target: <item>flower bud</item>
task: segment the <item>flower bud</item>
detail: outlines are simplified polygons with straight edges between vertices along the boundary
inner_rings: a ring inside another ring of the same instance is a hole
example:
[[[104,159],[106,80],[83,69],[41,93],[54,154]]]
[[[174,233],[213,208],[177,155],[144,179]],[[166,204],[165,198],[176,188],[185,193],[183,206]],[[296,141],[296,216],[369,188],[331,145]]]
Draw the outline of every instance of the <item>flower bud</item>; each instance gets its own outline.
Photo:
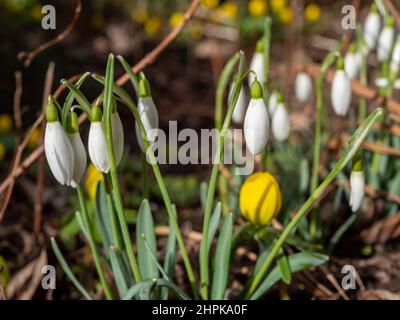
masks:
[[[275,111],[272,116],[272,132],[274,137],[277,141],[281,142],[285,141],[289,137],[290,129],[290,121],[288,113],[284,104],[282,101],[282,96],[280,95],[278,99],[278,102],[277,107]]]
[[[246,109],[246,97],[243,86],[241,86],[239,95],[235,106],[232,115],[232,121],[237,124],[241,124],[243,122]],[[232,83],[230,88],[229,99],[231,98],[233,91],[234,87],[234,83]]]
[[[361,207],[363,200],[365,192],[365,179],[363,169],[363,161],[361,155],[355,155],[353,162],[353,167],[350,178],[350,196],[349,203],[353,212],[356,212]]]
[[[52,102],[49,102],[46,111],[46,118],[47,122],[46,127],[44,141],[45,155],[51,171],[58,182],[63,185],[70,185],[73,177],[74,157],[73,149],[65,131],[58,119],[58,114],[56,109]]]
[[[99,107],[96,106],[92,108],[92,121],[90,127],[88,141],[88,145],[89,155],[92,162],[98,170],[104,173],[109,173],[109,163],[107,147],[107,142],[102,121],[101,123],[102,115],[101,111]]]
[[[277,216],[281,208],[282,198],[281,191],[278,183],[274,177],[268,172],[257,172],[248,177],[243,184],[240,190],[239,200],[241,213],[250,222],[258,226],[266,226],[271,220]]]
[[[385,26],[382,31],[379,37],[377,51],[377,55],[378,61],[382,62],[387,60],[389,59],[393,44],[394,40],[395,33],[394,28],[394,21],[393,17],[389,16],[388,15],[385,22]]]
[[[152,97],[150,91],[150,87],[148,81],[141,72],[139,83],[140,93],[140,97],[138,103],[138,112],[146,132],[148,141],[152,144],[155,140],[157,135],[154,129],[158,129],[159,123],[158,113]],[[138,123],[135,123],[135,127],[137,139],[140,147],[144,153],[146,150],[141,132]]]
[[[379,14],[378,10],[375,4],[372,4],[371,9],[365,21],[364,26],[364,39],[367,47],[371,50],[375,48],[379,35],[379,34],[381,27],[381,18]]]
[[[261,152],[264,148],[268,141],[269,135],[268,133],[269,129],[269,121],[268,114],[263,98],[262,88],[260,82],[256,80],[253,83],[251,87],[251,99],[248,107],[246,113],[244,123],[244,134],[246,143],[248,148],[251,153],[255,155]]]
[[[296,77],[295,84],[295,91],[296,97],[299,102],[304,102],[308,100],[311,95],[312,91],[312,82],[311,78],[307,73],[303,72],[299,72]]]
[[[124,133],[122,123],[119,115],[117,111],[115,111],[111,113],[111,118],[112,136],[116,163],[118,166],[122,158],[124,149]]]
[[[349,51],[346,53],[344,61],[346,73],[349,79],[353,79],[357,78],[359,72],[361,60],[360,54],[356,52],[356,46],[353,42],[350,46]]]
[[[336,114],[340,116],[344,116],[347,114],[351,101],[352,94],[350,81],[346,74],[344,70],[344,63],[342,58],[339,58],[337,65],[337,69],[334,75],[331,90],[331,102],[334,110]]]
[[[68,137],[72,147],[74,158],[74,162],[73,173],[71,183],[72,188],[76,188],[80,182],[86,169],[87,163],[87,158],[86,151],[83,144],[81,137],[79,133],[79,129],[78,118],[75,112],[69,112],[67,120],[67,129]]]
[[[278,91],[274,90],[271,94],[268,100],[268,112],[271,117],[276,109],[276,107],[278,102],[278,98],[279,94]]]
[[[264,49],[263,40],[261,39],[257,42],[256,49],[256,50],[251,61],[250,66],[250,70],[252,70],[256,73],[257,77],[257,80],[262,84],[266,81],[265,77],[264,60]],[[253,74],[249,74],[249,86],[250,88],[255,79]]]

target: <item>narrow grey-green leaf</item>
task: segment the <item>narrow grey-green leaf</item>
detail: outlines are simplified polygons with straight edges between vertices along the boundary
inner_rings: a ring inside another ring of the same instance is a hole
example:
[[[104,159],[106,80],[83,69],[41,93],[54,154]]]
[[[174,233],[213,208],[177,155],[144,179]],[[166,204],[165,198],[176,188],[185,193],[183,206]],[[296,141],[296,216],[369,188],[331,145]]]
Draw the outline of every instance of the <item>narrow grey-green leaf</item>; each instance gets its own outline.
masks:
[[[124,297],[127,292],[130,284],[128,279],[129,279],[128,275],[127,274],[125,269],[124,271],[124,265],[122,253],[114,246],[109,247],[109,255],[114,278],[118,291],[120,297]]]
[[[221,215],[222,210],[222,206],[221,202],[218,202],[215,207],[212,215],[210,221],[208,237],[208,252],[209,252],[218,227]]]
[[[291,280],[292,279],[290,266],[288,261],[287,257],[282,248],[281,248],[278,254],[277,258],[277,262],[278,268],[281,274],[281,276],[283,280],[286,284],[290,284]]]
[[[213,300],[223,299],[227,284],[230,265],[231,248],[233,228],[233,214],[231,213],[226,216],[226,217],[222,226],[220,235],[219,236],[215,255],[213,279],[211,297]]]
[[[150,209],[149,202],[145,199],[142,203],[139,209],[136,228],[136,233],[138,249],[138,256],[139,268],[143,278],[145,281],[147,279],[158,278],[159,272],[157,266],[153,261],[151,256],[148,251],[149,249],[156,258],[157,254],[156,239],[154,232],[154,224],[152,214]],[[147,249],[143,234],[145,238],[149,247]]]
[[[106,192],[101,181],[98,181],[96,189],[95,202],[95,206],[96,220],[99,227],[100,234],[104,248],[108,248],[114,243],[113,239],[113,235],[111,227],[111,223],[106,200]]]

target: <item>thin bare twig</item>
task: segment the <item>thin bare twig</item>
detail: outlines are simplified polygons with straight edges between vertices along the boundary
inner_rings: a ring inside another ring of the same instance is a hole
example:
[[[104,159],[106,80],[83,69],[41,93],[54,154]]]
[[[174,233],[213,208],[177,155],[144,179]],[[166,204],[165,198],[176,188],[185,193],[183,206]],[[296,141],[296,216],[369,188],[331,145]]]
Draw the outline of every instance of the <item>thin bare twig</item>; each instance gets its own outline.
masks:
[[[153,62],[158,56],[179,34],[184,28],[191,18],[196,10],[201,0],[193,0],[190,6],[184,15],[183,21],[174,28],[164,39],[160,44],[147,54],[133,67],[133,71],[137,73],[145,67]],[[22,163],[21,165],[15,168],[0,185],[0,195],[4,192],[13,181],[23,173],[34,162],[35,162],[44,151],[43,146],[38,146]],[[37,119],[30,129],[26,136],[29,139],[33,131],[44,119],[43,112]],[[129,75],[125,73],[115,82],[119,85],[125,84],[129,79]],[[54,94],[55,99],[65,89],[65,85],[60,85],[56,90]],[[75,75],[67,80],[70,82],[74,82],[81,75]],[[86,118],[85,114],[82,114],[80,118],[80,123],[84,122]],[[2,217],[0,213],[0,222]]]
[[[66,38],[70,34],[74,27],[80,15],[82,8],[81,0],[77,0],[76,5],[72,19],[66,29],[61,33],[51,40],[41,45],[35,49],[29,52],[20,52],[17,57],[21,60],[25,60],[24,62],[24,66],[27,67],[29,66],[34,58],[43,51],[52,46],[60,42]]]
[[[14,113],[14,118],[15,126],[17,130],[20,130],[22,125],[21,114],[21,98],[23,89],[22,82],[22,74],[20,71],[16,71],[15,74],[15,80],[16,86],[15,90],[13,103]]]

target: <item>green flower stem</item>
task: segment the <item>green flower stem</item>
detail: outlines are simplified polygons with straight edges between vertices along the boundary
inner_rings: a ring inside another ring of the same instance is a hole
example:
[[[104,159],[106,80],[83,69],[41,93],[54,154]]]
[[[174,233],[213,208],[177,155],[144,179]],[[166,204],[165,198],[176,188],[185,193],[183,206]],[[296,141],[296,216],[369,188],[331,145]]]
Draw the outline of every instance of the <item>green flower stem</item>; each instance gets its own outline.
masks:
[[[153,151],[148,140],[145,128],[138,112],[135,104],[131,98],[124,89],[114,84],[113,89],[115,94],[117,94],[121,100],[131,111],[139,127],[147,153],[148,161],[151,165],[157,182],[173,229],[176,235],[177,241],[181,254],[194,297],[197,299],[198,295],[196,285],[196,280],[194,274],[186,248],[183,239],[173,208],[173,207],[166,188]],[[99,75],[93,74],[93,78],[101,83],[105,84],[105,79]]]
[[[278,239],[274,244],[267,258],[259,270],[254,276],[249,288],[245,296],[245,299],[250,299],[253,293],[257,288],[263,279],[265,274],[269,269],[277,254],[287,238],[300,221],[309,211],[313,205],[321,196],[326,188],[346,166],[350,162],[365,139],[377,119],[382,117],[383,112],[382,108],[378,108],[366,119],[354,133],[349,142],[348,146],[339,160],[321,184],[319,185],[285,228]]]
[[[208,293],[209,277],[208,270],[209,266],[208,251],[208,246],[207,242],[209,229],[209,224],[214,202],[214,197],[219,170],[219,165],[221,162],[224,144],[224,139],[231,122],[232,114],[238,98],[243,80],[248,73],[242,75],[244,66],[244,53],[240,52],[239,64],[236,82],[230,100],[229,100],[227,113],[219,137],[217,147],[209,184],[207,194],[203,225],[203,234],[200,249],[200,264],[201,286],[201,295],[203,299],[208,299]]]
[[[128,257],[132,272],[137,283],[142,280],[135,255],[133,249],[128,227],[123,206],[122,199],[119,187],[118,172],[115,157],[112,135],[111,116],[113,101],[112,102],[113,97],[112,92],[113,88],[114,68],[114,56],[110,54],[107,65],[104,94],[103,107],[105,111],[104,114],[104,124],[107,141],[107,151],[109,160],[111,181],[112,185],[112,192],[113,198],[121,228],[122,236],[127,251]]]
[[[148,199],[149,199],[149,192],[148,173],[148,165],[145,154],[142,153],[141,155],[142,173],[142,184],[143,194],[143,198]]]
[[[104,179],[106,188],[106,200],[108,211],[109,212],[113,236],[115,242],[114,244],[116,248],[122,250],[123,246],[119,234],[118,222],[117,222],[113,204],[112,195],[112,186],[111,177],[109,173],[107,174],[103,174]]]
[[[89,245],[92,253],[95,264],[99,277],[102,286],[106,297],[108,300],[112,300],[113,298],[111,291],[105,277],[105,273],[102,266],[100,259],[99,252],[94,240],[93,230],[89,218],[87,210],[83,191],[81,186],[79,184],[77,187],[77,192],[79,200],[83,221],[87,230],[88,238]]]
[[[358,49],[361,55],[361,61],[359,79],[361,84],[366,85],[368,84],[368,77],[367,75],[368,69],[367,54],[364,53],[366,46],[364,39],[364,36],[362,31],[362,27],[358,22],[356,32],[357,43]],[[364,120],[366,116],[366,112],[367,102],[365,98],[361,97],[360,96],[359,105],[359,120],[362,121]]]
[[[317,187],[319,179],[319,165],[320,159],[321,137],[321,124],[323,112],[324,103],[323,96],[323,87],[326,74],[330,67],[335,61],[337,56],[338,56],[342,46],[342,42],[340,42],[335,50],[327,55],[322,64],[318,78],[316,82],[316,117],[314,138],[313,153],[313,161],[311,183],[310,190],[312,194],[315,191]],[[314,210],[311,220],[310,227],[310,233],[312,238],[315,238],[318,230],[318,214],[317,210]]]
[[[267,94],[269,78],[270,64],[270,56],[271,34],[271,29],[272,21],[271,17],[267,16],[265,20],[264,35],[264,53],[263,51],[264,56],[263,58],[264,62],[265,82],[261,85],[263,85],[265,99],[267,99],[268,95]]]

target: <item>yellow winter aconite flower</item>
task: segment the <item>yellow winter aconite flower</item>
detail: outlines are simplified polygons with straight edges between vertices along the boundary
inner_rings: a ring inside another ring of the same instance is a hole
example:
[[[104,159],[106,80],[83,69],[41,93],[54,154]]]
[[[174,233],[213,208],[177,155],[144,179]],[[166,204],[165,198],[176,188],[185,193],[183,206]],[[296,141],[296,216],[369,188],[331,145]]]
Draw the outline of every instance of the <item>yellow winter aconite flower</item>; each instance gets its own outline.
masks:
[[[173,28],[180,24],[183,21],[184,17],[183,13],[181,12],[174,12],[171,16],[169,20],[170,26]]]
[[[201,3],[204,7],[212,9],[217,7],[220,1],[218,0],[201,0]]]
[[[305,19],[310,22],[315,22],[319,19],[321,15],[321,11],[319,6],[317,4],[313,4],[313,3],[306,6],[304,14],[305,15]]]
[[[143,8],[136,8],[131,12],[131,16],[134,21],[140,24],[143,24],[147,19],[148,21],[149,15],[147,9]]]
[[[281,208],[281,193],[279,185],[276,179],[268,172],[257,172],[248,177],[243,184],[240,190],[239,203],[240,201],[240,209],[243,215],[247,220],[256,225],[261,226],[267,225],[273,218],[277,216]]]
[[[266,14],[267,10],[267,2],[264,0],[250,0],[248,4],[248,10],[250,14],[251,15],[257,17],[263,16]]]
[[[38,146],[39,142],[41,141],[43,137],[43,133],[41,128],[36,128],[32,133],[28,141],[28,145],[27,145],[29,149],[33,149]]]
[[[156,34],[159,31],[161,27],[161,20],[155,17],[148,19],[145,23],[144,28],[147,34],[152,35]]]
[[[232,2],[226,2],[222,4],[221,4],[219,8],[223,14],[230,18],[234,18],[237,16],[238,8],[236,4]]]
[[[0,143],[0,163],[4,160],[6,153],[6,149],[4,145],[5,144]]]
[[[292,9],[289,7],[284,7],[279,13],[280,20],[285,24],[290,24],[292,22],[294,14],[293,13]]]
[[[36,5],[34,5],[31,10],[31,14],[32,18],[36,21],[40,21],[41,20],[43,16],[42,11],[42,6],[38,4]]]
[[[9,133],[12,129],[13,125],[13,121],[10,115],[6,114],[1,114],[0,117],[0,132],[5,133]]]
[[[271,9],[276,12],[280,11],[284,8],[286,4],[286,0],[272,0],[271,3]]]
[[[98,182],[100,181],[104,184],[104,178],[102,173],[91,163],[90,163],[87,170],[87,177],[85,183],[85,189],[90,198],[93,199],[95,198],[96,190]]]

